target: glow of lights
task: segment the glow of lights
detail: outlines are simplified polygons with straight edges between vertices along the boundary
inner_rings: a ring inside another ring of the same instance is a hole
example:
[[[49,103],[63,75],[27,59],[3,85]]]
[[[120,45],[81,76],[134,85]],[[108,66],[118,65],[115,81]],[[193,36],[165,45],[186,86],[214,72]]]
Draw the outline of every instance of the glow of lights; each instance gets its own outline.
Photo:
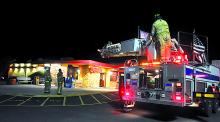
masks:
[[[112,75],[113,74],[110,70],[109,74]]]
[[[23,67],[24,67],[24,63],[21,63],[20,66]]]
[[[19,65],[20,64],[15,64],[15,67],[18,67]]]
[[[20,71],[18,72],[23,73],[24,72],[24,68],[20,68]]]
[[[156,65],[160,64],[160,62],[154,62],[151,64]]]
[[[33,67],[37,67],[37,64],[32,64]]]
[[[28,74],[30,72],[30,68],[27,68],[26,71]]]
[[[159,62],[154,62],[150,63],[143,63],[140,65],[159,65],[161,63]]]
[[[181,56],[177,56],[177,59],[180,60],[181,60]]]
[[[15,68],[14,72],[18,72],[18,68]]]
[[[13,67],[13,64],[10,64],[10,67]]]
[[[207,76],[208,75],[201,74],[197,74],[196,77],[199,78],[203,78]]]
[[[32,65],[29,63],[27,63],[26,66],[29,67]]]
[[[11,71],[12,71],[12,68],[8,69]]]
[[[178,60],[175,60],[175,63],[180,63],[182,61]]]
[[[32,72],[36,72],[37,71],[35,67],[34,69],[33,67]]]
[[[50,64],[44,64],[45,67],[50,67]]]
[[[159,73],[159,70],[157,69],[154,71],[157,73]]]
[[[183,85],[180,83],[176,83],[176,84],[177,87],[181,87]]]
[[[77,72],[80,73],[80,69],[78,69]]]
[[[37,67],[37,71],[44,71],[44,67]]]
[[[176,100],[181,100],[182,99],[181,96],[176,96]]]
[[[185,54],[185,59],[188,60],[187,54],[186,56]]]
[[[124,95],[129,96],[130,95],[129,92],[125,92],[127,93]]]

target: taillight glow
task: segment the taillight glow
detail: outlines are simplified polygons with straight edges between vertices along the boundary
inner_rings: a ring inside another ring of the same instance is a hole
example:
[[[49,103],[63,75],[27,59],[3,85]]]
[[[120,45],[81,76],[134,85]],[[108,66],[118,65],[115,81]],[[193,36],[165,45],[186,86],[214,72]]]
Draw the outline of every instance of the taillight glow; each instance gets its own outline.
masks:
[[[131,94],[128,92],[127,91],[125,95],[128,96]]]
[[[182,83],[176,83],[177,88],[178,87],[181,87],[182,85]]]
[[[177,59],[180,60],[181,60],[181,56],[177,56]]]
[[[176,96],[176,100],[180,101],[181,99],[182,101],[182,97],[180,96]]]

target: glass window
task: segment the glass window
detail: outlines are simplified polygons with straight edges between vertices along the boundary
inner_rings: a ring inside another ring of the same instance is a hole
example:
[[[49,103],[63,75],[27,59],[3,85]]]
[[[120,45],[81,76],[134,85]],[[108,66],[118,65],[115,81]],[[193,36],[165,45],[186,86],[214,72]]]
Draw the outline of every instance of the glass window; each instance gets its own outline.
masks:
[[[162,73],[164,73],[158,69],[147,69],[149,70],[145,70],[144,73],[140,74],[139,79],[139,87],[147,87],[149,89],[154,89],[156,88],[163,89]]]
[[[196,82],[197,86],[196,84],[196,91],[199,92],[205,92],[205,83],[201,82]]]

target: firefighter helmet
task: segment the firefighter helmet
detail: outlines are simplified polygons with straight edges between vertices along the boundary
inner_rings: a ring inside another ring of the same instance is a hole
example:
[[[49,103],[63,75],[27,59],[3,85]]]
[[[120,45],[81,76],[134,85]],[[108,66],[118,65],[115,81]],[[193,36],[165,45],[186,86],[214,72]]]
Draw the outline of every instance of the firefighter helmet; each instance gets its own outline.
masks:
[[[154,15],[155,20],[160,19],[162,18],[159,13],[158,13]]]

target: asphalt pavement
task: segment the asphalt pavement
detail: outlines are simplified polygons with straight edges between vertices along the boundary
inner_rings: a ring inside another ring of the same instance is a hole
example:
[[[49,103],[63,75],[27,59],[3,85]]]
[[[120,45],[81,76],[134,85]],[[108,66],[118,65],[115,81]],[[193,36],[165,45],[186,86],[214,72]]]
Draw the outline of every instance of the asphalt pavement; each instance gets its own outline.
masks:
[[[135,109],[129,113],[122,112],[122,105],[119,99],[117,90],[99,88],[95,89],[64,89],[64,95],[56,95],[56,87],[52,88],[52,94],[44,94],[42,91],[44,87],[38,86],[32,86],[12,85],[4,86],[0,85],[0,122],[54,122],[73,122],[77,121],[82,122],[123,122],[175,122],[217,122],[220,118],[220,112],[213,114],[209,117],[202,116],[199,112],[194,109],[190,108],[173,108],[169,106],[158,105],[154,104],[140,103],[137,102],[135,105]],[[10,93],[6,92],[10,91]]]

